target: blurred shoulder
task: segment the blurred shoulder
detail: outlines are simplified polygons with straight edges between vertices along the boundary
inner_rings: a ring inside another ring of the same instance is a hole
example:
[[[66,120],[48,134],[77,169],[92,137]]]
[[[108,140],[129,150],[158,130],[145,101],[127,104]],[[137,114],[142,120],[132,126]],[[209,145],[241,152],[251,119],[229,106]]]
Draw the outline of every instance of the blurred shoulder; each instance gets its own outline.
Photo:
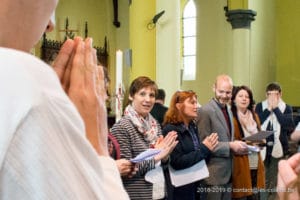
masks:
[[[181,126],[173,124],[169,123],[170,124],[166,124],[163,129],[162,131],[165,136],[165,133],[167,133],[171,131],[177,131],[181,128],[179,127]]]
[[[214,100],[210,100],[208,103],[198,108],[198,111],[201,113],[208,112],[214,110],[217,105],[215,101]]]
[[[129,132],[127,131],[132,131],[134,128],[134,126],[132,122],[128,116],[123,116],[120,120],[113,125],[111,129],[112,134],[116,133],[114,132],[124,131]]]

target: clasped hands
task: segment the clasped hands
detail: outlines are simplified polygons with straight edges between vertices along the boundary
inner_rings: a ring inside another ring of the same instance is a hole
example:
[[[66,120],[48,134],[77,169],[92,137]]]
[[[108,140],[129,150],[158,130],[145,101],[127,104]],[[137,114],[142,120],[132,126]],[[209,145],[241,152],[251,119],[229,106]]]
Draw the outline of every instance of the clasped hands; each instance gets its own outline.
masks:
[[[97,65],[97,60],[96,51],[93,47],[91,37],[84,40],[80,37],[77,37],[73,40],[69,39],[65,41],[60,50],[58,55],[54,61],[53,67],[58,76],[62,86],[66,93],[74,104],[79,112],[84,122],[86,130],[86,136],[96,150],[99,155],[108,156],[107,139],[107,135],[108,131],[106,123],[99,123],[107,120],[105,101],[107,97],[105,86],[104,75],[102,68]]]

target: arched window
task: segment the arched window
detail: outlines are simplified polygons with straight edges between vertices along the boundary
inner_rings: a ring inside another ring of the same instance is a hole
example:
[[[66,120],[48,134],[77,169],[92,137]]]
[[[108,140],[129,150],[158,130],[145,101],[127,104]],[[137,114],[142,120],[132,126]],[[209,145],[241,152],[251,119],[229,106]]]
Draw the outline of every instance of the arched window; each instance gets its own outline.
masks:
[[[183,16],[182,20],[183,24],[183,80],[195,80],[196,78],[196,9],[195,4],[193,0],[189,0],[185,6],[183,12]]]

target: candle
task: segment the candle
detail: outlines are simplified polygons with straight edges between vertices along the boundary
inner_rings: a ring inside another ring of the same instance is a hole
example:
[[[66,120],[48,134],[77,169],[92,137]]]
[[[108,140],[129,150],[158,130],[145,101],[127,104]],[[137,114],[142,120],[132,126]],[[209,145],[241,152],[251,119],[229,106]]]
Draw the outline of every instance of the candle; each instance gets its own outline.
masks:
[[[121,50],[117,50],[116,55],[116,101],[115,106],[116,122],[121,119],[122,113],[122,103],[123,99],[122,82],[122,73],[123,57],[123,53]]]
[[[118,87],[121,82],[122,84],[122,72],[123,56],[123,52],[121,50],[117,50],[116,55],[116,84],[117,82],[116,87]]]

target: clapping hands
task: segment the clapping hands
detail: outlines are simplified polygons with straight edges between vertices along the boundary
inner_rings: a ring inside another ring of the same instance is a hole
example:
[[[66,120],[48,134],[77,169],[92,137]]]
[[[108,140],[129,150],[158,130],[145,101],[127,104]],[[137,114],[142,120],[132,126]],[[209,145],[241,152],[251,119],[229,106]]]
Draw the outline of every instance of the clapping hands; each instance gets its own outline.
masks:
[[[157,162],[161,161],[159,160],[165,161],[167,160],[169,155],[173,150],[177,144],[178,142],[177,140],[176,142],[177,134],[175,131],[170,131],[165,137],[161,136],[158,138],[154,146],[154,148],[163,150],[160,153],[154,157],[155,161]]]
[[[218,144],[218,137],[217,133],[213,133],[211,134],[204,139],[202,143],[211,151],[213,151],[216,147]]]

